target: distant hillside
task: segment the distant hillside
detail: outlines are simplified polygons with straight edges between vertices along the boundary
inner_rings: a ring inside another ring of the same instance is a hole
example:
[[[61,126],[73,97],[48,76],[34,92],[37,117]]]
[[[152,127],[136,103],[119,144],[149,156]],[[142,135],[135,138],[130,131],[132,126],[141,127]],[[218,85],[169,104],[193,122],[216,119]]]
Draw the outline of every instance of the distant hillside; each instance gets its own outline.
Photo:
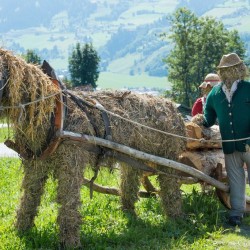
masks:
[[[2,46],[13,50],[17,53],[23,53],[28,49],[35,49],[42,59],[46,59],[61,73],[66,74],[68,66],[68,56],[76,42],[92,42],[101,57],[101,70],[109,72],[134,75],[146,73],[151,76],[167,76],[166,66],[162,61],[168,54],[173,45],[167,41],[162,41],[158,36],[163,32],[168,32],[169,26],[166,17],[180,7],[187,7],[198,15],[207,15],[215,17],[220,20],[230,29],[238,29],[247,46],[248,51],[250,51],[250,34],[249,30],[250,20],[250,0],[211,0],[207,1],[195,0],[83,0],[73,0],[69,1],[63,0],[44,1],[21,0],[1,0],[0,5],[0,21],[1,29],[0,37]]]
[[[72,0],[68,1],[64,0],[44,0],[40,1],[26,0],[18,1],[20,0],[2,0],[0,3],[0,14],[1,32],[7,32],[12,29],[16,30],[19,29],[24,29],[32,27],[38,27],[43,26],[49,28],[53,25],[53,19],[57,14],[61,12],[66,11],[69,18],[68,26],[65,28],[76,29],[75,24],[79,21],[86,19],[90,15],[96,11],[97,7],[96,3],[92,1],[86,0]]]

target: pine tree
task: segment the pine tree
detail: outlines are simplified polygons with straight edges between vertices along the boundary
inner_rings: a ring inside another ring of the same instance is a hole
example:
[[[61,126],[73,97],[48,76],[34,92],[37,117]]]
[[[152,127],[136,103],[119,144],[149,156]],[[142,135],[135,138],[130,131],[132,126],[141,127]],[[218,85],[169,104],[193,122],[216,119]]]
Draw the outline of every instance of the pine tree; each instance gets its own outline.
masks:
[[[27,63],[31,63],[36,65],[40,65],[41,63],[41,59],[34,50],[28,49],[25,54],[22,55],[25,60]]]
[[[69,69],[71,77],[71,79],[73,87],[79,86],[90,85],[94,88],[98,87],[97,86],[96,83],[98,79],[99,75],[99,70],[98,70],[100,59],[98,55],[96,50],[94,49],[92,44],[87,44],[80,46],[82,45],[78,42],[72,52],[72,54],[69,59]]]

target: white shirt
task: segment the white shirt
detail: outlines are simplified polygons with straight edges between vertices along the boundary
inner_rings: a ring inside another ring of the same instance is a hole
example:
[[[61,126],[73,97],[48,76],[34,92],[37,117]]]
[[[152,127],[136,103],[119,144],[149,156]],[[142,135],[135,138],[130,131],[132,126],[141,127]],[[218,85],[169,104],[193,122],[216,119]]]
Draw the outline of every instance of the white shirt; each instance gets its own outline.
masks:
[[[240,81],[241,80],[236,80],[232,85],[231,89],[230,90],[225,86],[227,85],[223,84],[222,89],[225,94],[228,101],[230,103],[232,99],[233,95],[237,89],[238,84]]]

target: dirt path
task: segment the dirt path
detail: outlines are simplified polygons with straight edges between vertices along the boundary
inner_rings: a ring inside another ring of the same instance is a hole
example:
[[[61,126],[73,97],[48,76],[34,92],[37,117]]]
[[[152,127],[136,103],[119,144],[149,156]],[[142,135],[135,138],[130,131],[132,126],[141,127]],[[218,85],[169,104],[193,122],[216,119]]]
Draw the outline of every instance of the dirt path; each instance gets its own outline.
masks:
[[[6,146],[5,145],[4,143],[0,143],[0,157],[18,157],[18,154],[14,151]],[[0,129],[3,128],[7,127],[7,124],[0,124]]]
[[[6,146],[4,143],[0,143],[0,157],[18,157],[18,154],[14,151]]]

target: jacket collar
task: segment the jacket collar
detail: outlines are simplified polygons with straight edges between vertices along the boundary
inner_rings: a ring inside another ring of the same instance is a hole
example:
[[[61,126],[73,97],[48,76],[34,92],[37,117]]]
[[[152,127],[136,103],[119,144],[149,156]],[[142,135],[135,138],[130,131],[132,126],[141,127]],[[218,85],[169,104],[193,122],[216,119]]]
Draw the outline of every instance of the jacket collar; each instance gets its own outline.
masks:
[[[240,80],[236,80],[232,85],[230,90],[227,88],[225,84],[222,85],[222,89],[225,94],[228,101],[229,102],[233,101],[232,100],[232,98],[234,94],[238,87],[238,82],[239,84]]]

